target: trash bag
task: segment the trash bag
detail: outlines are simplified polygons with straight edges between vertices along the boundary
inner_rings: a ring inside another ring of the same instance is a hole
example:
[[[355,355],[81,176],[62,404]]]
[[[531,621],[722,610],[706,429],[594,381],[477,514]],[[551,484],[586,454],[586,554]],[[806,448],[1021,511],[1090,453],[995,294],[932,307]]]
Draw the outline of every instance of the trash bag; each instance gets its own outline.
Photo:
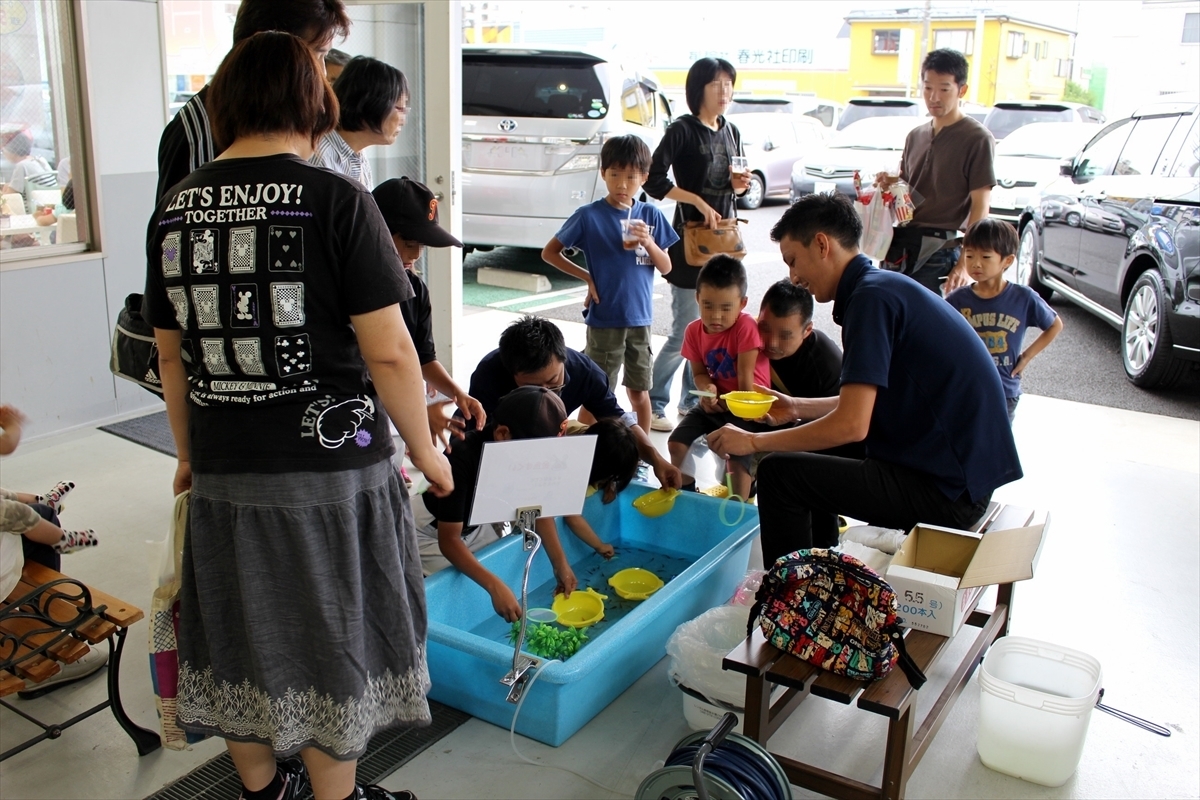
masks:
[[[745,639],[748,613],[746,607],[726,605],[711,609],[698,617],[680,625],[667,642],[666,650],[671,659],[668,670],[673,681],[703,695],[715,704],[722,704],[740,709],[745,703],[745,676],[739,673],[723,670],[721,665],[726,654]]]

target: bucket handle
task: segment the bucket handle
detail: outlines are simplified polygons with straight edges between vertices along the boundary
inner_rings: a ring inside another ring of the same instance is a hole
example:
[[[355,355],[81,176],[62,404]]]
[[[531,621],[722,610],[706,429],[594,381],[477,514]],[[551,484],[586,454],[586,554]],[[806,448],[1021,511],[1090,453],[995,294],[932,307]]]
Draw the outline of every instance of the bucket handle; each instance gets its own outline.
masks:
[[[1171,731],[1165,727],[1104,704],[1101,701],[1104,695],[1104,689],[1101,687],[1095,707],[1129,723],[1148,731],[1164,737],[1171,737]]]

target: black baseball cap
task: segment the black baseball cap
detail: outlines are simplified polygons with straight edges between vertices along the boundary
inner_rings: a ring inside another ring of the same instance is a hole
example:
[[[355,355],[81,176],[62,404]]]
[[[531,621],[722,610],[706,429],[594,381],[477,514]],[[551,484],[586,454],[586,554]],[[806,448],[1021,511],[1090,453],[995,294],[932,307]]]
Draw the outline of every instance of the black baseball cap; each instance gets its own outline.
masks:
[[[377,186],[372,193],[391,234],[398,235],[404,239],[433,247],[463,247],[462,243],[439,225],[437,211],[438,201],[429,188],[406,177],[398,179],[389,179]]]
[[[497,425],[506,425],[515,439],[545,438],[558,436],[567,415],[563,402],[555,393],[541,386],[521,386],[503,396],[489,419]]]

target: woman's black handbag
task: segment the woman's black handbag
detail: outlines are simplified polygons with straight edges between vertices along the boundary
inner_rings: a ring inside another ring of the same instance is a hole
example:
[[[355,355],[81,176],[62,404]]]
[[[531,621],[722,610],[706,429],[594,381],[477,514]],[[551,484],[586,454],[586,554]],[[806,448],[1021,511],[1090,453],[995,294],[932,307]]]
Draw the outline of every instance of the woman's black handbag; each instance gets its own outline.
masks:
[[[142,294],[135,293],[127,296],[124,307],[119,313],[112,341],[110,368],[113,374],[136,383],[157,395],[162,395],[162,386],[159,374],[158,351],[153,329],[141,316]]]

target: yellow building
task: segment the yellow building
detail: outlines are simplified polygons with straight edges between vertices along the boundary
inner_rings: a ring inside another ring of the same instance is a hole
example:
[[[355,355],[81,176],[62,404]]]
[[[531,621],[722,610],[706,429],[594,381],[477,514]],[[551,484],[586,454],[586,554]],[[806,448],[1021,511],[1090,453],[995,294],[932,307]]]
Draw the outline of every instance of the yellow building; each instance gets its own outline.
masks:
[[[970,13],[935,10],[930,15],[928,49],[951,48],[964,53],[970,65],[967,100],[989,106],[1004,100],[1057,100],[1062,98],[1066,82],[1071,76],[1071,57],[1074,32],[993,12]],[[921,9],[906,9],[894,12],[853,11],[847,18],[851,39],[849,72],[851,96],[920,96],[919,68],[923,55],[922,46],[923,24]]]

